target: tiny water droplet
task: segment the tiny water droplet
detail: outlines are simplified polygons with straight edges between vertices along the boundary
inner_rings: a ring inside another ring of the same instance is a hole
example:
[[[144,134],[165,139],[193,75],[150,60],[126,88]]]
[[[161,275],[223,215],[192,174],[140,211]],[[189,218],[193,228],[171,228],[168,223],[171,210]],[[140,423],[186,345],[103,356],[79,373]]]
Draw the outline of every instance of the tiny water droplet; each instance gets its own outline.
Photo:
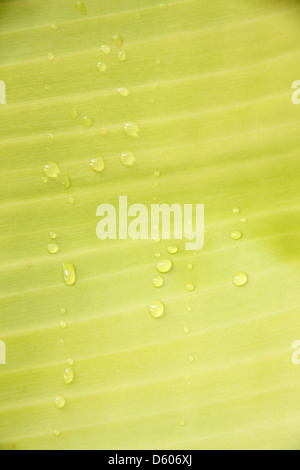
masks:
[[[129,92],[127,88],[118,88],[117,90],[121,96],[126,97],[129,95]]]
[[[156,266],[157,271],[161,273],[166,273],[170,271],[173,265],[172,261],[167,259],[166,260],[162,260],[157,263]]]
[[[194,356],[190,355],[189,358],[188,357],[190,363],[194,363],[195,359],[194,360]]]
[[[159,288],[163,286],[164,284],[164,280],[162,276],[156,276],[153,280],[152,282],[154,287]]]
[[[60,313],[63,315],[65,315],[67,311],[66,308],[62,307],[60,310]]]
[[[70,385],[74,380],[75,376],[74,369],[73,371],[72,367],[69,367],[65,369],[64,376],[64,382],[66,385]]]
[[[155,300],[151,305],[149,311],[150,315],[154,318],[159,318],[164,314],[165,308],[164,304],[159,300]]]
[[[61,176],[60,179],[61,184],[63,185],[65,189],[69,189],[71,186],[71,182],[70,178],[68,174],[65,174]]]
[[[127,57],[127,53],[123,50],[121,50],[118,54],[118,58],[120,62],[126,61]]]
[[[75,266],[71,263],[63,263],[63,272],[64,280],[65,284],[69,286],[73,286],[75,284],[76,280],[76,271]]]
[[[86,127],[91,127],[93,125],[93,121],[90,117],[86,116],[84,116],[82,122],[83,120],[83,125]]]
[[[155,240],[154,238],[154,243],[158,244],[162,241],[161,240],[160,238],[156,238]]]
[[[186,309],[189,313],[190,312],[192,311],[192,307],[191,306],[187,306]]]
[[[168,7],[166,4],[162,3],[159,5],[159,8],[163,11],[167,11]]]
[[[108,55],[111,51],[111,50],[110,46],[106,45],[101,45],[101,50],[104,54]]]
[[[185,421],[181,421],[180,424],[181,428],[182,427],[186,426],[186,422]]]
[[[48,178],[45,176],[44,175],[41,179],[41,180],[45,185],[48,181]]]
[[[190,292],[191,292],[195,290],[195,285],[191,283],[187,283],[189,284],[186,284],[186,290]]]
[[[107,66],[105,62],[101,61],[99,63],[98,61],[97,67],[100,72],[105,72],[107,70]]]
[[[66,322],[60,322],[59,324],[62,329],[66,329],[67,325]]]
[[[124,130],[126,134],[132,137],[137,137],[140,131],[140,129],[138,125],[134,122],[128,122],[124,124]]]
[[[239,214],[240,213],[240,209],[238,207],[234,207],[233,209],[233,213],[235,214]]]
[[[114,45],[118,46],[122,46],[123,44],[123,37],[119,34],[114,34],[112,40],[113,38],[113,41]]]
[[[135,162],[135,158],[133,153],[131,152],[125,152],[127,153],[123,153],[120,158],[120,162],[125,166],[133,166]]]
[[[244,217],[244,218],[241,219],[241,222],[244,223],[248,222],[248,219]]]
[[[57,395],[55,399],[55,404],[58,409],[63,409],[66,404],[66,399],[63,397],[59,395]]]
[[[79,113],[76,107],[73,107],[71,111],[72,118],[74,119],[78,118],[79,114]]]
[[[49,234],[50,238],[52,239],[56,239],[57,238],[57,234],[55,232],[51,231]]]
[[[155,257],[158,258],[162,257],[161,256],[161,253],[157,253],[159,252],[155,253]]]
[[[74,366],[74,360],[69,358],[67,361],[68,364],[72,366],[73,364]]]
[[[85,16],[87,13],[87,12],[84,2],[80,1],[77,1],[75,4],[75,5],[77,9],[81,14]]]
[[[172,254],[176,254],[178,251],[178,247],[176,246],[169,246],[167,249],[168,253]]]
[[[101,127],[99,133],[101,134],[99,135],[103,137],[106,136],[108,133],[108,129],[106,127]]]
[[[51,52],[48,53],[48,58],[49,60],[53,60],[54,58],[54,54]]]
[[[234,240],[240,240],[242,238],[243,234],[239,231],[233,231],[231,234],[231,238]]]
[[[244,272],[239,272],[234,276],[233,280],[233,284],[237,287],[241,287],[245,286],[248,282],[248,275]]]
[[[48,247],[48,252],[51,254],[56,254],[59,250],[59,248],[57,244],[55,243],[51,243],[53,244],[49,244]]]
[[[54,139],[54,137],[55,137],[53,133],[50,132],[48,135],[49,140],[50,139]]]
[[[64,345],[65,343],[64,339],[60,339],[59,342],[61,345]]]
[[[52,30],[55,31],[58,29],[58,25],[56,24],[52,24],[51,27]]]
[[[187,267],[189,271],[193,270],[193,265],[192,264],[188,264]]]
[[[185,326],[184,329],[184,334],[187,335],[190,333],[190,328],[187,326]]]
[[[75,201],[75,198],[73,197],[69,197],[68,201],[70,205],[74,205]]]
[[[160,177],[161,176],[161,172],[157,170],[154,171],[154,176],[156,177]]]
[[[103,171],[105,166],[105,164],[103,156],[99,155],[98,155],[89,162],[90,167],[94,172],[99,173]]]
[[[53,434],[54,432],[54,436],[59,437],[60,435],[60,431],[58,430],[54,430]]]

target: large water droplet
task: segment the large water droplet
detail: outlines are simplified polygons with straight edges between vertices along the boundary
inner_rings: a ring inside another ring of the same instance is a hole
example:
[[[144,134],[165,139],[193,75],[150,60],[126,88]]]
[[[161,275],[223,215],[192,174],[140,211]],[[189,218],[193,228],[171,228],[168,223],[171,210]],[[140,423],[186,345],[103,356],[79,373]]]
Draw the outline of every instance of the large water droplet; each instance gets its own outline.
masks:
[[[85,16],[87,13],[87,12],[84,2],[80,1],[77,1],[75,4],[76,7],[81,14]]]
[[[231,234],[231,238],[234,240],[240,240],[242,238],[243,234],[239,231],[233,231]]]
[[[159,300],[157,300],[153,302],[152,303],[149,310],[150,315],[154,318],[159,318],[164,314],[165,308],[164,304]]]
[[[75,266],[71,263],[63,263],[63,272],[64,280],[65,284],[69,286],[73,286],[75,284],[76,280],[76,271]]]
[[[105,164],[103,156],[99,155],[97,156],[89,162],[89,164],[91,168],[94,172],[99,173],[103,171],[105,166]]]
[[[164,284],[164,280],[162,276],[156,276],[153,280],[152,282],[154,287],[159,288],[163,286]]]
[[[233,280],[233,284],[237,287],[242,287],[246,285],[248,281],[248,275],[244,272],[239,272],[234,276]]]
[[[44,174],[47,178],[52,179],[59,179],[61,172],[59,167],[57,163],[53,161],[50,161],[44,166],[43,171]]]
[[[74,381],[75,375],[74,371],[72,367],[69,367],[65,369],[64,376],[64,383],[67,385],[69,385]]]
[[[156,268],[158,272],[162,273],[166,273],[170,271],[173,265],[172,261],[168,260],[161,260],[156,264]]]
[[[56,254],[59,250],[59,248],[57,244],[56,243],[52,243],[48,245],[48,252],[51,254]]]
[[[119,34],[114,34],[113,37],[113,41],[114,45],[118,46],[122,46],[123,44],[123,37]]]
[[[66,399],[63,397],[59,395],[57,395],[55,399],[55,404],[58,409],[63,409],[66,404]]]
[[[133,153],[131,152],[125,152],[127,153],[123,153],[120,158],[120,162],[125,166],[133,166],[135,162],[135,158]]]
[[[126,134],[132,137],[137,137],[140,131],[139,126],[134,122],[128,122],[124,124],[124,130]]]

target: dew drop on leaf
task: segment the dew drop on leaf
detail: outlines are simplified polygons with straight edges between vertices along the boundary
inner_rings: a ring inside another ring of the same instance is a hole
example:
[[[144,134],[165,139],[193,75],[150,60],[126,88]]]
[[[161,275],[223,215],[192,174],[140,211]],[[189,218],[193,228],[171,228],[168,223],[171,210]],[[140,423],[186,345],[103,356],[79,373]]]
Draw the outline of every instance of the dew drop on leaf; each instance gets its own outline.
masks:
[[[158,318],[159,318],[164,314],[165,308],[164,304],[159,300],[155,300],[151,305],[149,309],[149,312],[152,317],[157,319]]]
[[[248,275],[244,272],[239,272],[234,276],[233,280],[233,284],[237,287],[241,287],[245,286],[248,282]]]
[[[157,271],[161,273],[166,273],[170,271],[173,265],[172,261],[171,261],[167,259],[166,260],[162,260],[157,263],[156,266]]]
[[[71,263],[63,263],[63,272],[64,280],[65,284],[69,286],[73,286],[75,284],[76,280],[76,271],[75,266]]]

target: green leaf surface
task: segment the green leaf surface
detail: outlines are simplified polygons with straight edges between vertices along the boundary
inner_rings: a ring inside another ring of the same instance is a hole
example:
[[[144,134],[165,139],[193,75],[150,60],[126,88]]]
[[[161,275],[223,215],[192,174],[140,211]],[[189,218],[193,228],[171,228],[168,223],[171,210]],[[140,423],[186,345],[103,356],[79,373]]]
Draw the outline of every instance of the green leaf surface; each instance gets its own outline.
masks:
[[[0,296],[0,339],[6,343],[7,365],[0,365],[0,449],[299,449],[299,369],[291,362],[292,343],[300,337],[299,135],[300,107],[292,104],[292,83],[299,78],[300,2],[295,0],[204,0],[168,1],[165,8],[153,0],[84,0],[87,14],[82,16],[73,0],[8,0],[0,2],[0,78],[6,85],[6,105],[0,105],[0,215],[1,219]],[[167,254],[168,241],[97,240],[96,233],[98,204],[117,204],[120,195],[127,195],[129,203],[205,204],[205,248],[194,253],[185,250],[185,240],[178,242],[178,254]],[[73,183],[70,189],[55,181],[42,182],[44,166],[53,159]],[[158,290],[151,284],[156,273],[157,254],[173,260],[173,269],[164,276],[164,286]],[[77,282],[70,288],[63,283],[62,264],[70,261],[76,266]],[[159,319],[152,319],[147,310],[156,298],[165,303],[165,314]],[[106,160],[103,173],[92,172],[88,162],[100,153]],[[125,122],[136,122],[141,130],[137,139],[126,135],[123,129]],[[69,358],[74,361],[75,380],[67,386],[63,381]],[[240,270],[250,276],[247,285],[238,289],[231,280]],[[128,169],[119,162],[123,152],[134,152],[136,163]],[[52,256],[47,250],[51,230],[57,234],[58,253]],[[65,397],[67,406],[58,410],[54,403],[57,395]],[[113,34],[121,34],[125,42],[121,48],[113,44]],[[235,242],[229,234],[238,229],[244,236]],[[118,88],[128,88],[128,97],[119,96]],[[119,49],[126,51],[126,61],[118,60]],[[192,294],[185,289],[188,282],[196,286]],[[105,55],[100,45],[111,46],[111,52]],[[107,66],[105,73],[98,70],[99,60]],[[92,126],[85,126],[87,116]]]

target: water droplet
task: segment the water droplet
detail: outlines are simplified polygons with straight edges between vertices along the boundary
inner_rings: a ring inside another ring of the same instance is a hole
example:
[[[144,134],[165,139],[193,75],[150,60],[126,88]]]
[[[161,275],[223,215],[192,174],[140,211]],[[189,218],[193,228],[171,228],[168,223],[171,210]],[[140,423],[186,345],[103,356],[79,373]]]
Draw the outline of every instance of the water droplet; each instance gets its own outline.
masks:
[[[84,2],[80,1],[77,1],[75,4],[75,5],[77,9],[81,14],[85,16],[87,13],[87,12]]]
[[[154,318],[159,318],[164,314],[165,308],[164,304],[159,300],[155,300],[151,305],[149,311],[150,315]]]
[[[65,174],[61,176],[60,179],[61,184],[63,185],[65,189],[69,189],[71,186],[71,182],[70,178],[68,174]]]
[[[55,404],[58,409],[63,409],[66,404],[66,399],[63,397],[59,395],[57,395],[55,399]]]
[[[47,178],[52,179],[59,179],[61,175],[61,172],[57,163],[53,161],[50,161],[44,166],[43,171],[44,174]]]
[[[56,254],[59,250],[59,248],[57,244],[53,243],[51,244],[49,244],[48,247],[48,252],[51,254]]]
[[[157,263],[156,266],[157,271],[161,273],[166,273],[170,271],[173,265],[172,261],[168,260],[162,260]]]
[[[76,107],[73,107],[71,111],[72,118],[74,119],[78,118],[79,114],[79,113]]]
[[[101,61],[99,63],[98,61],[97,67],[100,72],[105,72],[107,70],[107,66],[105,62]]]
[[[248,219],[244,217],[244,218],[241,219],[241,222],[244,223],[248,222]]]
[[[53,60],[54,58],[54,54],[51,52],[48,53],[48,58],[49,60]]]
[[[154,238],[154,243],[158,244],[162,241],[161,240],[160,238],[156,238],[155,240]]]
[[[233,284],[237,287],[242,287],[246,285],[248,281],[248,275],[244,272],[239,272],[234,276],[233,280]]]
[[[166,4],[161,3],[159,6],[159,8],[163,11],[167,11],[168,7]]]
[[[126,134],[133,137],[137,137],[140,131],[139,127],[136,123],[132,122],[126,122],[124,126],[124,130]]]
[[[60,322],[59,324],[62,329],[66,329],[67,325],[66,322]]]
[[[194,356],[190,355],[189,358],[188,357],[190,363],[194,363],[195,359],[194,360]]]
[[[56,31],[58,29],[58,25],[56,24],[52,24],[51,27],[52,30]]]
[[[67,361],[68,364],[72,366],[73,364],[74,366],[74,360],[73,360],[69,358]]]
[[[100,132],[99,130],[100,135],[104,137],[105,136],[108,134],[108,129],[105,127],[100,128]]]
[[[111,50],[110,46],[106,45],[101,45],[101,50],[104,54],[108,55],[111,51]]]
[[[162,276],[156,276],[153,280],[152,282],[154,287],[159,288],[163,286],[164,284],[164,280]]]
[[[64,382],[66,385],[70,385],[74,380],[75,376],[74,370],[70,367],[69,367],[65,369],[64,376]]]
[[[91,127],[93,125],[93,121],[90,117],[86,116],[84,116],[83,119],[83,125],[86,127]]]
[[[49,234],[50,238],[52,239],[56,239],[57,238],[57,234],[55,232],[51,231]]]
[[[69,197],[68,202],[70,203],[68,204],[74,205],[75,201],[75,198],[73,197]]]
[[[186,309],[189,313],[190,312],[192,311],[192,307],[191,306],[187,306]]]
[[[161,172],[157,170],[155,171],[154,172],[154,176],[156,177],[160,177],[161,176]]]
[[[192,264],[188,264],[187,267],[189,271],[193,270],[193,265]]]
[[[49,140],[50,139],[54,139],[54,137],[55,137],[53,133],[50,132],[48,135]]]
[[[73,286],[75,284],[76,280],[76,273],[75,266],[71,263],[63,263],[63,270],[64,280],[65,284],[69,286]]]
[[[171,254],[176,254],[178,251],[178,247],[176,246],[171,246],[167,248],[167,251]]]
[[[62,307],[60,310],[60,313],[63,315],[65,315],[67,311],[66,308]]]
[[[190,292],[194,291],[195,289],[195,285],[190,283],[186,284],[186,290]]]
[[[45,185],[48,181],[48,178],[44,176],[41,178],[41,180]]]
[[[233,231],[231,234],[231,238],[235,240],[240,240],[242,238],[243,234],[239,231]]]
[[[59,437],[60,435],[60,431],[58,430],[54,430],[53,434],[54,432],[54,436]]]
[[[190,333],[190,328],[187,326],[185,326],[184,329],[184,334],[187,335]]]
[[[133,153],[131,152],[125,152],[127,153],[123,153],[120,158],[120,162],[125,166],[133,166],[133,165],[135,162],[135,158]]]
[[[90,167],[94,172],[99,173],[103,171],[104,170],[105,164],[103,156],[99,155],[97,156],[89,162]]]
[[[234,207],[233,209],[233,213],[235,214],[239,214],[240,213],[240,209],[238,207]]]
[[[181,421],[180,424],[181,427],[183,427],[187,424],[186,423],[185,421]]]
[[[117,90],[121,96],[126,97],[129,95],[129,92],[127,88],[118,88]]]
[[[155,252],[155,256],[156,258],[160,258],[161,257],[161,253],[157,252],[156,254]]]
[[[122,61],[126,61],[127,57],[127,55],[125,51],[123,50],[122,50],[118,53],[118,57],[119,61],[124,62]]]
[[[61,345],[64,345],[65,343],[64,339],[60,339],[59,342]]]
[[[114,34],[113,37],[113,41],[114,45],[118,46],[122,46],[123,44],[123,37],[119,34]]]

